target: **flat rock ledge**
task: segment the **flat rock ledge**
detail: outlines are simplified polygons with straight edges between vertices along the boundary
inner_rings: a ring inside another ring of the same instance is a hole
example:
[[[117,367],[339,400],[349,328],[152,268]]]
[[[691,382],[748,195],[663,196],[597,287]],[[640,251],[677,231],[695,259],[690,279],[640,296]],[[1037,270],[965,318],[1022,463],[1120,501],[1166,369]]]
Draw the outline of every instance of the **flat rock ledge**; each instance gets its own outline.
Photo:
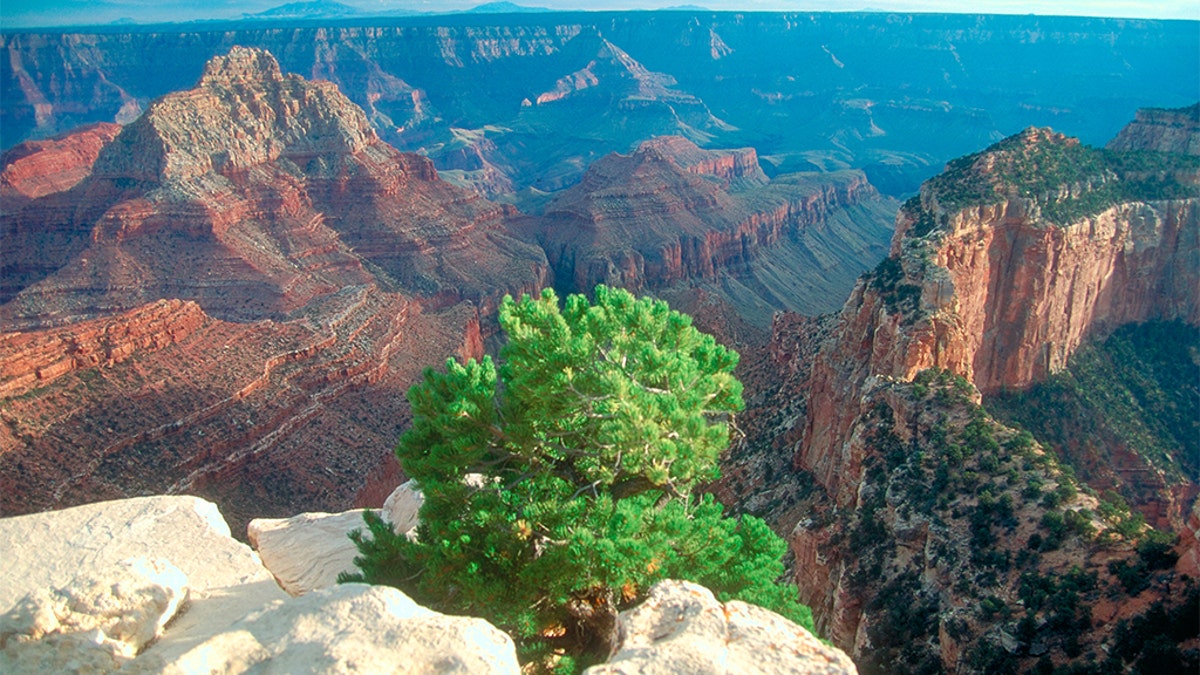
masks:
[[[248,531],[259,553],[233,539],[215,504],[193,497],[165,496],[120,500],[0,520],[0,611],[0,673],[43,675],[60,672],[202,674],[275,673],[521,673],[512,639],[481,618],[448,616],[420,606],[396,589],[358,584],[335,584],[338,572],[353,570],[354,549],[345,534],[362,526],[362,510],[336,514],[304,514],[288,519],[254,521]],[[655,586],[645,604],[621,614],[623,644],[608,664],[589,668],[588,673],[855,674],[854,666],[844,653],[821,643],[804,629],[771,612],[740,602],[719,603],[707,589],[687,582],[665,581]],[[399,487],[381,512],[398,533],[412,530],[422,498],[411,483]]]

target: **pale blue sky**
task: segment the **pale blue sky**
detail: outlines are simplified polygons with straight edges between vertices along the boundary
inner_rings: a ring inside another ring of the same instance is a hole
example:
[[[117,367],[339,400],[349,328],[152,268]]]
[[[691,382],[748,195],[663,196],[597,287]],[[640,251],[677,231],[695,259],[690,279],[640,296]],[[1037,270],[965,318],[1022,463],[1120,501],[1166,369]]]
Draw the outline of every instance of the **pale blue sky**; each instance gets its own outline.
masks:
[[[853,11],[866,10],[916,12],[950,12],[1187,19],[1200,20],[1200,0],[1041,0],[983,0],[967,3],[956,0],[517,0],[517,4],[563,10],[574,9],[599,10],[652,9],[686,4],[702,6],[713,10],[816,11]],[[108,23],[120,19],[130,19],[142,23],[240,17],[243,13],[256,12],[283,4],[290,0],[210,0],[203,2],[176,0],[4,0],[0,5],[0,28]],[[339,0],[345,4],[372,11],[407,10],[436,12],[468,9],[486,0]]]

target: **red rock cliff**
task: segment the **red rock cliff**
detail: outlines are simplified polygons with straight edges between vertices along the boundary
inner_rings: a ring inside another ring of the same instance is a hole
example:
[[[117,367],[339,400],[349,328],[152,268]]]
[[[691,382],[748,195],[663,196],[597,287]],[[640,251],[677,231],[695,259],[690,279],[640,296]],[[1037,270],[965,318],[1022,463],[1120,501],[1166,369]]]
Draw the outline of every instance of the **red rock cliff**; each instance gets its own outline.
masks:
[[[346,508],[379,468],[392,480],[386,460],[409,413],[403,394],[424,368],[451,355],[479,355],[484,340],[481,319],[504,292],[537,292],[550,274],[542,251],[509,232],[519,214],[440,180],[429,159],[397,151],[377,139],[360,111],[331,85],[282,74],[266,52],[238,48],[210,62],[196,88],[164,96],[100,150],[89,176],[0,213],[0,433],[0,515],[144,493],[189,492],[217,500],[236,526],[251,515]]]
[[[967,378],[984,394],[1003,388],[1022,388],[1062,368],[1083,340],[1129,322],[1178,319],[1200,325],[1200,300],[1194,290],[1200,286],[1200,200],[1193,198],[1121,202],[1061,225],[1048,222],[1043,212],[1049,210],[1037,197],[1007,196],[987,204],[948,209],[939,204],[947,196],[928,184],[899,216],[890,261],[854,290],[841,314],[837,338],[827,342],[813,368],[810,409],[796,456],[797,465],[812,471],[843,505],[852,502],[860,473],[859,458],[849,449],[864,392],[879,382],[894,379],[908,380],[925,368],[946,368]],[[1063,145],[1071,141],[1044,131],[1019,137],[1020,143]],[[995,160],[986,152],[974,160],[977,168]],[[1195,186],[1195,175],[1185,171],[1185,179]]]
[[[1129,124],[1106,146],[1110,149],[1120,151],[1131,150],[1145,150],[1179,152],[1195,155],[1200,153],[1200,103],[1189,107],[1177,109],[1162,109],[1152,108],[1138,110],[1134,121]]]

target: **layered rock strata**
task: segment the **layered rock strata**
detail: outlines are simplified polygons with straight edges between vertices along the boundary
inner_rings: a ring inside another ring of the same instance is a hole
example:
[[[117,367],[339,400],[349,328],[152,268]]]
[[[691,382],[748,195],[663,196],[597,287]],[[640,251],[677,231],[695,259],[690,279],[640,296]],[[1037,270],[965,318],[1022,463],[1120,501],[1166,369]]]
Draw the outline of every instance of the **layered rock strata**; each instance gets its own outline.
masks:
[[[1200,154],[1200,103],[1188,107],[1173,109],[1164,109],[1152,108],[1138,110],[1134,121],[1127,125],[1106,147],[1116,151],[1139,150],[1178,152],[1194,155]]]
[[[1121,324],[1156,319],[1200,323],[1200,303],[1193,289],[1200,287],[1200,206],[1198,199],[1125,200],[1061,226],[1047,221],[1037,197],[1001,194],[993,201],[956,208],[943,206],[951,193],[929,184],[899,215],[890,258],[854,290],[841,313],[838,339],[827,342],[813,370],[811,406],[796,459],[845,504],[853,501],[859,463],[845,456],[844,446],[862,409],[858,404],[867,388],[886,378],[908,380],[928,368],[948,369],[967,378],[985,395],[1003,387],[1022,388],[1060,369],[1085,338],[1099,336]],[[1077,142],[1047,131],[1030,130],[1011,140],[1019,153],[1059,152]],[[1007,149],[967,158],[980,183],[990,180],[987,171]],[[1196,186],[1195,168],[1181,172],[1186,185]]]
[[[110,123],[97,123],[51,139],[25,142],[5,152],[0,163],[4,167],[0,175],[0,198],[4,199],[7,205],[23,198],[33,199],[68,190],[88,176],[102,148],[120,132],[121,126]]]
[[[675,286],[703,285],[712,292],[731,294],[722,284],[740,286],[745,297],[731,298],[733,306],[772,308],[754,313],[759,324],[775,309],[799,308],[818,310],[830,302],[844,276],[856,274],[876,256],[887,231],[879,212],[888,208],[860,172],[843,172],[827,175],[791,175],[767,181],[753,150],[707,151],[680,137],[647,140],[631,155],[610,154],[590,166],[581,183],[565,191],[547,206],[535,233],[555,271],[556,284],[568,291],[587,291],[599,283],[656,292]]]
[[[129,308],[154,299],[172,297],[196,300],[210,315],[242,321],[282,316],[340,288],[377,282],[448,302],[466,298],[487,304],[506,290],[527,292],[547,281],[542,253],[506,233],[514,212],[441,182],[429,160],[399,153],[378,139],[361,111],[329,84],[281,74],[275,60],[266,52],[237,48],[209,63],[196,89],[162,97],[99,152],[89,177],[66,194],[50,195],[2,215],[4,284],[0,289],[0,315],[10,328],[47,324]]]

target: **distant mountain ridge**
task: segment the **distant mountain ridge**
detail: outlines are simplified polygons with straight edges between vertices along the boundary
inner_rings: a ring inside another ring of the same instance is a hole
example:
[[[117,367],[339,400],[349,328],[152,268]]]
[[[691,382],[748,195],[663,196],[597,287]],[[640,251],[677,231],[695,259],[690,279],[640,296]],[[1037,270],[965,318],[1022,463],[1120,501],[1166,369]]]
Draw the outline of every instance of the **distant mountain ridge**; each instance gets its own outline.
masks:
[[[858,168],[889,195],[909,194],[946,162],[1031,126],[1054,126],[1098,146],[1112,137],[1140,106],[1189,104],[1200,84],[1194,64],[1195,35],[1186,22],[1123,21],[1058,17],[772,13],[670,12],[632,13],[457,14],[433,17],[328,19],[325,25],[285,21],[220,24],[220,29],[165,28],[105,29],[89,33],[0,33],[0,135],[6,145],[98,121],[130,121],[154,98],[192,85],[208,59],[236,45],[263,47],[278,55],[284,71],[332,81],[366,113],[380,137],[403,150],[424,150],[439,168],[462,171],[451,178],[484,191],[557,190],[578,180],[587,164],[610,152],[626,153],[650,135],[682,135],[705,147],[756,147],[768,174]],[[666,90],[650,88],[646,97],[605,86],[623,81],[600,54],[605,42],[660,82],[673,81]],[[460,137],[487,136],[487,175],[457,166]],[[133,54],[155,54],[155,59],[129,58]],[[535,104],[544,93],[555,100]]]

